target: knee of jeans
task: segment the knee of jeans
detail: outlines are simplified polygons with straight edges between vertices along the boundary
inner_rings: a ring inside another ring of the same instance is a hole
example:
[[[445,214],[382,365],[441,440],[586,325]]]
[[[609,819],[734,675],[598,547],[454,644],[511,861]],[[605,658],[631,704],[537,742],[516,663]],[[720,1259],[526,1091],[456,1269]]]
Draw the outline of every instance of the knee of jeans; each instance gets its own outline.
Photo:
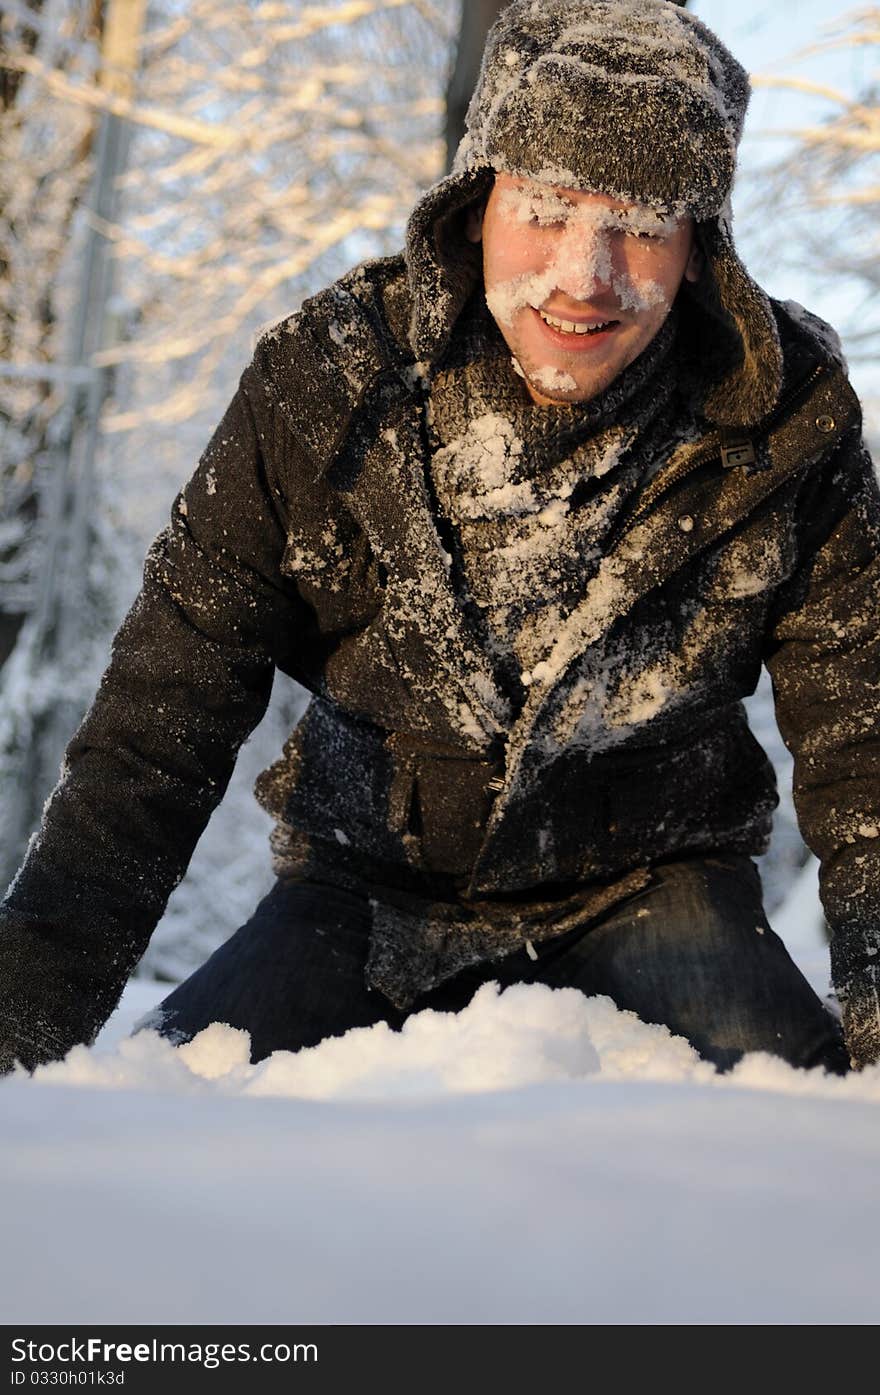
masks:
[[[164,1003],[160,1003],[136,1020],[128,1036],[132,1037],[145,1030],[152,1030],[156,1032],[175,1046],[182,1045],[191,1038],[187,1032],[175,1024],[175,1016],[174,1011],[165,1007]]]
[[[584,965],[614,984],[653,984],[666,995],[677,981],[681,985],[723,981],[732,973],[738,979],[763,956],[750,953],[749,937],[762,944],[774,936],[766,922],[758,893],[747,883],[739,896],[727,876],[719,883],[714,870],[699,863],[681,863],[657,868],[655,881],[645,892],[615,912],[585,937],[583,955]]]
[[[753,861],[744,855],[708,858],[673,865],[666,880],[667,900],[675,912],[675,919],[690,935],[696,931],[706,938],[714,932],[721,932],[726,939],[732,929],[742,927],[762,933],[770,929],[764,910],[760,875]]]
[[[644,892],[623,906],[617,919],[650,940],[660,935],[667,943],[680,939],[688,942],[709,937],[712,931],[723,926],[725,903],[717,894],[717,884],[711,871],[702,863],[683,862],[657,867],[654,871],[654,880]]]

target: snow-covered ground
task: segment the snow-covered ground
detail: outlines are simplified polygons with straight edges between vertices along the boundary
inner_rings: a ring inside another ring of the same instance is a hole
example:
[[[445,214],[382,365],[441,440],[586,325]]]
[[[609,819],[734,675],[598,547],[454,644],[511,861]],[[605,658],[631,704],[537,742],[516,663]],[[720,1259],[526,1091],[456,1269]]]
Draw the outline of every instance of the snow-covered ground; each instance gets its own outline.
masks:
[[[64,1062],[0,1083],[4,1279],[0,1298],[4,1322],[635,1323],[876,1323],[880,1314],[880,1066],[842,1081],[752,1055],[727,1077],[718,1076],[682,1040],[615,1009],[610,1000],[532,986],[499,993],[489,984],[459,1017],[420,1013],[398,1036],[379,1026],[250,1066],[245,1034],[217,1024],[187,1046],[176,1049],[149,1032],[128,1039],[131,1024],[162,995],[160,986],[135,981],[93,1051],[77,1048]],[[817,989],[827,988],[827,959],[817,928],[811,869],[777,921]]]

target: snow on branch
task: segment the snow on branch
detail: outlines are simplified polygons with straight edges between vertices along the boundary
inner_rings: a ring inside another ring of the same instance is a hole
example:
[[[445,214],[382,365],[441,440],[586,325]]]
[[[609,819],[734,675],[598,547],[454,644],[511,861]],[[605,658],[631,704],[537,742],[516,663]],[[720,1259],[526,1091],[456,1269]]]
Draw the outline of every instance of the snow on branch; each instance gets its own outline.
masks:
[[[19,1],[5,10],[2,65],[29,83],[28,117],[20,104],[7,123],[16,132],[40,123],[48,138],[17,160],[13,152],[15,198],[0,201],[0,246],[17,235],[9,212],[27,206],[49,173],[67,186],[73,223],[99,230],[113,247],[117,339],[93,357],[92,367],[123,369],[101,427],[114,433],[161,422],[169,424],[218,412],[256,325],[277,317],[363,255],[382,254],[399,244],[406,215],[417,194],[442,172],[443,90],[458,8],[455,3],[415,3],[411,0],[340,0],[330,4],[230,3],[226,0],[195,0],[183,14],[173,0],[152,0],[133,89],[126,96],[97,83],[102,55],[72,21],[75,0],[55,0],[54,43],[28,44],[26,34],[47,32],[46,15]],[[113,222],[99,217],[83,200],[89,173],[87,145],[98,119],[108,112],[129,124],[132,144],[128,171],[119,178],[120,212]],[[66,125],[80,132],[80,149],[54,145],[54,134]],[[2,357],[40,364],[33,345]]]
[[[826,29],[827,37],[799,51],[796,58],[850,51],[859,58],[852,90],[799,75],[752,75],[755,88],[800,94],[827,103],[827,111],[798,126],[775,127],[760,132],[762,141],[783,143],[784,153],[761,166],[754,202],[755,223],[761,224],[760,211],[773,207],[774,218],[764,221],[774,260],[782,260],[813,275],[834,275],[841,290],[840,302],[858,304],[857,319],[851,328],[844,321],[841,326],[853,359],[875,358],[880,342],[880,315],[878,311],[880,244],[880,74],[876,60],[880,38],[880,7],[871,6],[841,17]],[[779,238],[780,225],[786,236]]]
[[[57,770],[58,757],[42,730],[70,732],[80,712],[63,712],[91,696],[111,631],[136,587],[143,545],[164,521],[170,503],[221,416],[261,325],[278,320],[352,264],[400,248],[406,216],[419,193],[443,172],[443,97],[461,0],[330,0],[326,3],[150,0],[133,67],[115,62],[104,28],[111,6],[82,5],[82,0],[12,0],[0,8],[0,322],[0,579],[9,635],[26,620],[4,667],[6,703],[0,702],[0,792],[14,790],[0,808],[41,801]],[[252,903],[256,843],[264,856],[265,827],[255,816],[249,785],[291,723],[288,711],[266,750],[259,733],[243,759],[253,766],[220,812],[215,845],[179,890],[152,965],[167,974],[197,961]],[[33,641],[54,529],[74,512],[79,522],[66,558],[88,557],[89,646],[68,645],[69,665],[49,663]],[[82,453],[68,449],[72,421],[83,402],[107,388],[96,427],[96,485],[86,500],[78,472]],[[96,246],[109,274],[84,310],[85,267]],[[10,874],[18,857],[17,836],[34,825],[27,810],[3,836]],[[102,152],[108,131],[128,149],[101,185]],[[82,542],[85,527],[100,536],[98,547]]]

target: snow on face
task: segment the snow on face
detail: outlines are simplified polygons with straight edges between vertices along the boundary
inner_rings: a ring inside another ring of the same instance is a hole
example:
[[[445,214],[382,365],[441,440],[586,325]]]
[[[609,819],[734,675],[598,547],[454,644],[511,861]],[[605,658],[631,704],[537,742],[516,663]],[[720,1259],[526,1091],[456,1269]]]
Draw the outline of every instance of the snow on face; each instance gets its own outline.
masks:
[[[665,320],[682,280],[697,277],[691,220],[676,213],[614,199],[609,196],[553,186],[507,174],[498,174],[482,219],[481,234],[487,304],[515,358],[535,401],[586,401],[603,391],[649,344]]]
[[[532,382],[552,401],[555,393],[573,391],[577,389],[577,383],[570,373],[558,368],[548,365],[543,365],[532,373]]]
[[[534,228],[562,228],[566,234],[551,268],[556,272],[580,279],[589,288],[598,280],[610,284],[622,307],[640,311],[667,302],[664,288],[638,265],[632,266],[615,255],[615,244],[622,239],[646,239],[652,242],[665,242],[677,232],[680,220],[673,215],[641,205],[612,203],[594,195],[572,201],[572,193],[532,183],[507,187],[503,185],[499,194],[500,213],[506,221]],[[512,310],[530,302],[522,299],[522,285],[510,298]],[[495,297],[502,300],[505,294],[499,287]]]

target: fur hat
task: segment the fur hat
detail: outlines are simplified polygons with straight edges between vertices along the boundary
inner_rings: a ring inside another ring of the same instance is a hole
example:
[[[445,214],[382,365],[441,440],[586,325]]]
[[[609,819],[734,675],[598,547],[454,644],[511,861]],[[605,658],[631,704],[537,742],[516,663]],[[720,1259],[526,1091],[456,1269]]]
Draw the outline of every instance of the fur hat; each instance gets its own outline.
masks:
[[[767,297],[747,273],[733,246],[729,197],[749,94],[748,75],[715,35],[689,12],[666,0],[512,0],[489,33],[480,74],[451,174],[428,191],[414,209],[407,228],[407,263],[413,302],[411,341],[418,356],[432,359],[446,342],[459,312],[480,278],[481,253],[463,237],[463,210],[491,188],[495,172],[503,171],[561,187],[588,190],[693,216],[705,258],[704,272],[696,285],[685,283],[679,296],[684,364],[700,382],[703,411],[720,425],[752,425],[766,415],[778,398],[783,364],[774,316]]]

